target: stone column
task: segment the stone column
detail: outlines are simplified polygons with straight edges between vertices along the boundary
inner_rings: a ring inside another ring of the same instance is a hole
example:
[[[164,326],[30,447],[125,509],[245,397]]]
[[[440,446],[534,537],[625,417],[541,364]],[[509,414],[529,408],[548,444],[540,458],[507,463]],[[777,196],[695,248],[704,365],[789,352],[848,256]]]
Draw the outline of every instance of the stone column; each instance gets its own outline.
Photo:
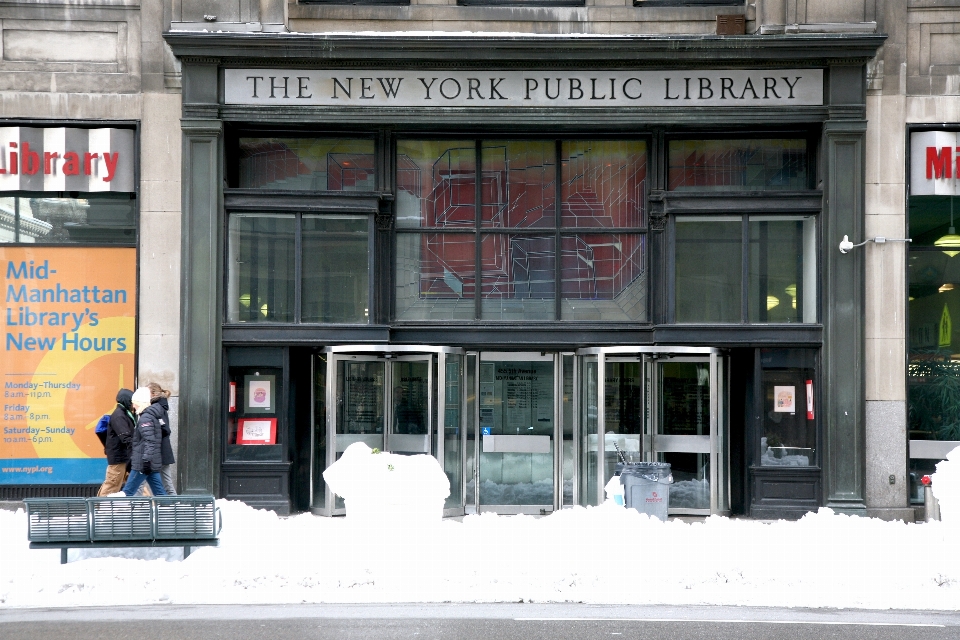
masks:
[[[180,122],[183,133],[183,167],[181,312],[180,411],[180,480],[185,493],[216,492],[219,463],[219,401],[221,381],[221,343],[220,330],[222,314],[221,270],[219,172],[219,145],[222,126],[220,120],[199,120],[185,119]]]
[[[219,474],[222,368],[221,327],[223,311],[222,264],[221,144],[222,122],[216,118],[217,63],[189,64],[184,61],[184,118],[180,121],[183,135],[182,168],[181,307],[179,453],[178,460],[181,486],[184,493],[218,493]]]

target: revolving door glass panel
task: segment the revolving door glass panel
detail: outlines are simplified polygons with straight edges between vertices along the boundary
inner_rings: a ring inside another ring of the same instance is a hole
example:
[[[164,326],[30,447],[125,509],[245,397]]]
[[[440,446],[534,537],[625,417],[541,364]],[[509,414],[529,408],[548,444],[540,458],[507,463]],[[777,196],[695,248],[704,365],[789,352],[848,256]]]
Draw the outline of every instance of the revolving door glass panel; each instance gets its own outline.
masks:
[[[435,387],[432,356],[404,356],[387,358],[380,356],[337,355],[331,359],[336,363],[335,396],[336,415],[334,426],[335,450],[327,454],[327,466],[333,464],[351,444],[362,442],[372,449],[403,454],[431,454],[433,412]],[[344,510],[343,500],[337,495],[333,510]]]
[[[622,458],[628,462],[642,462],[642,438],[644,425],[643,378],[643,362],[638,358],[606,358],[604,363],[605,375],[603,388],[604,394],[604,485],[614,475],[616,463]]]
[[[479,435],[480,443],[479,466],[479,509],[508,513],[515,512],[553,510],[555,502],[555,364],[553,356],[536,354],[482,354],[479,369]]]
[[[658,460],[670,463],[674,481],[670,494],[670,509],[695,510],[711,510],[711,462],[710,458],[711,406],[710,361],[684,362],[656,362],[659,406],[657,423],[653,437],[653,448]]]

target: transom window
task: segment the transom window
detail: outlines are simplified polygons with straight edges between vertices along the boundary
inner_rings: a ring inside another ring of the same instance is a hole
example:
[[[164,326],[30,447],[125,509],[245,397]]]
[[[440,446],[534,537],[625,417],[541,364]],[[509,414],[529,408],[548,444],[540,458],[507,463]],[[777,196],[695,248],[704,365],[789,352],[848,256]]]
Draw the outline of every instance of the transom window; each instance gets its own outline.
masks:
[[[589,321],[647,321],[647,287],[644,208],[646,183],[647,147],[644,140],[594,141],[520,140],[411,140],[397,142],[397,209],[395,311],[396,320]]]

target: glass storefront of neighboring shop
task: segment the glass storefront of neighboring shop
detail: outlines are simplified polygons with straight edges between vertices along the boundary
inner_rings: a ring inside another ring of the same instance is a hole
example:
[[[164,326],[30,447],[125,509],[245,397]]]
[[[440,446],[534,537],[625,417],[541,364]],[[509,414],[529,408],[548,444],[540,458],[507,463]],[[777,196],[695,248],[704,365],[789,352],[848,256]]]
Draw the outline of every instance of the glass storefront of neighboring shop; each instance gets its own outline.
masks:
[[[107,465],[102,444],[93,429],[105,410],[115,405],[118,388],[134,386],[137,342],[137,251],[138,211],[135,180],[137,131],[134,124],[70,123],[59,125],[0,121],[0,288],[4,295],[3,342],[0,352],[0,373],[4,386],[3,437],[0,446],[0,499],[18,499],[35,495],[93,495],[103,480]]]
[[[910,443],[910,501],[918,505],[923,502],[922,476],[933,473],[937,464],[954,448],[960,445],[960,326],[953,327],[953,317],[960,317],[960,255],[960,237],[955,230],[960,217],[960,193],[956,186],[956,151],[959,126],[948,129],[911,131],[910,186],[908,205],[909,244],[908,261],[908,339],[909,343],[907,371],[908,393],[908,423]]]
[[[814,187],[818,132],[812,128],[726,135],[639,131],[631,136],[469,136],[461,132],[427,136],[373,129],[367,134],[293,130],[270,134],[239,123],[226,128],[224,333],[227,347],[222,465],[225,493],[257,503],[251,494],[266,488],[301,508],[327,515],[345,514],[345,504],[327,488],[322,474],[356,441],[386,452],[435,455],[451,484],[444,512],[546,513],[566,507],[599,504],[621,454],[637,461],[670,462],[674,474],[670,513],[696,515],[769,508],[769,487],[789,484],[800,492],[773,498],[807,508],[819,504],[821,434],[813,412],[819,390],[818,337],[794,348],[774,349],[747,344],[642,344],[629,336],[651,335],[656,322],[685,328],[688,341],[703,326],[749,331],[773,341],[788,327],[817,327],[819,193]],[[668,166],[664,197],[683,204],[668,220],[650,216],[650,166]],[[382,328],[444,341],[390,340],[372,344],[349,338]],[[372,196],[391,186],[394,198],[384,206]],[[260,335],[275,346],[253,346],[242,337]],[[653,151],[654,139],[666,139],[659,156]]]

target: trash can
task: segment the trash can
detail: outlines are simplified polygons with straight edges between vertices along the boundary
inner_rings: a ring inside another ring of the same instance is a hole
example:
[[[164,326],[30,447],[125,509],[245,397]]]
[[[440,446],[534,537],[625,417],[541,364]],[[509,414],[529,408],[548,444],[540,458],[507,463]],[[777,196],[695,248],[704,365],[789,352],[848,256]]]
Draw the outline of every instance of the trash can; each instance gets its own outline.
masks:
[[[616,465],[620,472],[620,481],[624,488],[624,497],[625,507],[633,509],[664,521],[667,519],[670,486],[673,482],[670,463],[658,462],[635,462]]]

